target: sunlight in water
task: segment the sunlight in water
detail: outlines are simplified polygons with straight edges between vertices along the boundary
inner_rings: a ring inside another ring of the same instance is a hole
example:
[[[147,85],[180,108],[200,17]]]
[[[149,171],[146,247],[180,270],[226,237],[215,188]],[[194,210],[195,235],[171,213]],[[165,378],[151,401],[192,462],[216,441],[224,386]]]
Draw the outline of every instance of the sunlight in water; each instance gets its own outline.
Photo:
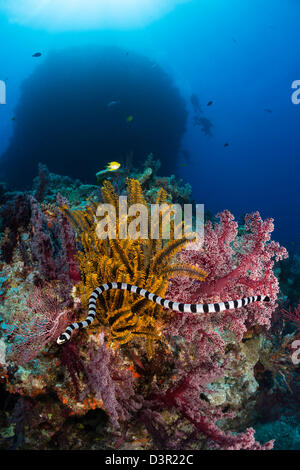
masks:
[[[43,27],[49,29],[86,29],[112,27],[124,27],[143,26],[171,11],[176,5],[189,2],[191,0],[8,0],[0,0],[0,10],[8,15],[11,21],[32,26]]]

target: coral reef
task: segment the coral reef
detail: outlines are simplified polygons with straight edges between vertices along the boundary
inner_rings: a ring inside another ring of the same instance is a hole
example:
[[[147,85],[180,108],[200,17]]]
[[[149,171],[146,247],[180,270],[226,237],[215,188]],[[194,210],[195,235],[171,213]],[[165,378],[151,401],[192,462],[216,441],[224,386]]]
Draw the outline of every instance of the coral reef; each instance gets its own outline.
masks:
[[[0,448],[16,449],[271,449],[276,433],[261,444],[255,440],[253,415],[266,398],[287,391],[292,394],[297,372],[288,362],[291,333],[284,331],[286,322],[273,320],[278,313],[279,284],[274,272],[281,268],[277,262],[288,256],[286,250],[271,240],[272,220],[262,220],[258,213],[247,215],[243,226],[238,226],[229,210],[219,214],[219,221],[206,221],[204,246],[197,241],[175,238],[176,224],[171,220],[169,239],[163,239],[160,227],[158,239],[122,238],[117,224],[115,239],[99,238],[99,217],[94,217],[99,201],[112,204],[116,212],[118,222],[122,221],[118,196],[127,194],[128,204],[139,203],[148,208],[153,202],[172,204],[190,201],[190,188],[175,179],[157,176],[159,165],[151,154],[142,169],[123,168],[118,175],[113,174],[101,185],[87,185],[51,173],[42,165],[32,190],[22,193],[3,192],[1,212],[0,319],[0,400],[3,405],[0,414]],[[69,323],[86,318],[89,297],[94,288],[103,283],[112,281],[131,283],[176,301],[187,303],[220,302],[259,294],[272,296],[269,304],[258,303],[212,314],[175,313],[126,291],[108,291],[97,300],[96,320],[90,328],[76,331],[69,342],[60,347],[55,341]],[[266,377],[271,377],[271,385],[266,385]],[[130,215],[126,227],[134,221]]]
[[[112,279],[116,282],[124,282],[142,286],[146,289],[158,295],[163,296],[165,292],[170,274],[181,272],[201,280],[205,279],[205,271],[183,263],[179,265],[169,263],[174,254],[187,244],[188,240],[184,237],[177,240],[173,238],[176,226],[172,227],[170,236],[174,239],[162,245],[161,235],[157,240],[149,238],[131,239],[121,239],[119,234],[120,216],[116,221],[116,239],[101,238],[94,217],[95,208],[90,207],[87,211],[71,211],[64,205],[62,209],[69,218],[80,235],[80,241],[83,248],[77,255],[80,270],[84,280],[76,285],[76,294],[80,299],[83,307],[88,311],[88,299],[95,288],[99,285]],[[120,344],[127,343],[133,335],[148,338],[149,355],[151,356],[152,342],[159,334],[158,328],[163,308],[149,302],[145,299],[135,299],[128,291],[122,292],[111,292],[99,301],[98,317],[104,325],[108,325],[112,341],[116,341]],[[141,184],[135,179],[128,179],[128,205],[141,204],[146,207],[146,202],[142,194]],[[107,180],[102,189],[104,203],[109,204],[119,213],[119,200],[111,184]],[[165,190],[160,190],[155,204],[163,204],[167,197]],[[131,221],[128,216],[126,231]],[[151,218],[150,210],[146,217]]]
[[[258,292],[271,297],[271,302],[266,305],[254,304],[240,309],[221,314],[216,318],[210,318],[209,321],[217,322],[218,329],[225,327],[234,332],[240,340],[246,330],[257,325],[262,325],[270,326],[271,314],[277,306],[276,301],[279,290],[279,283],[273,272],[274,262],[288,257],[287,250],[269,239],[274,228],[272,219],[262,220],[258,212],[246,216],[244,228],[241,235],[239,234],[238,225],[229,211],[224,211],[218,215],[220,222],[215,224],[208,222],[205,227],[205,239],[203,248],[188,249],[182,250],[179,256],[182,261],[199,267],[207,272],[207,277],[204,283],[179,278],[171,280],[169,290],[175,299],[188,303],[215,302],[251,296]],[[182,317],[184,322],[186,317]]]

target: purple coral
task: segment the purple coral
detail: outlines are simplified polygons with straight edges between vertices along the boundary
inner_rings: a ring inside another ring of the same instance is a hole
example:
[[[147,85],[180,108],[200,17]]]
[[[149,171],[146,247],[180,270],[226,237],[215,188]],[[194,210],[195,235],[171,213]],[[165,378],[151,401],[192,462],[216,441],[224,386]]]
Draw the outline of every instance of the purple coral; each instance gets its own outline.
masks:
[[[44,280],[48,281],[57,279],[57,263],[55,255],[55,246],[51,237],[51,233],[45,216],[43,213],[39,204],[35,198],[30,197],[31,213],[32,236],[31,249],[33,258],[38,264],[38,270],[40,275]]]
[[[282,309],[281,312],[284,318],[285,318],[288,320],[297,327],[299,334],[300,332],[300,300],[298,304],[292,311],[291,305],[290,307],[289,305],[289,309]]]
[[[49,227],[47,219],[36,199],[30,196],[30,201],[32,214],[31,216],[32,234],[31,249],[33,258],[38,264],[38,270],[41,277],[44,281],[59,280],[70,285],[80,280],[80,274],[75,259],[76,249],[76,245],[74,232],[70,224],[64,215],[58,211],[56,223]],[[61,196],[58,195],[58,203],[61,204]]]
[[[58,236],[61,241],[61,249],[62,253],[63,269],[67,270],[67,274],[68,278],[71,283],[78,283],[81,279],[80,273],[75,257],[77,250],[74,231],[66,216],[62,212],[58,212],[57,219],[57,224]],[[62,207],[64,205],[68,206],[68,202],[66,198],[64,198],[58,193],[56,198],[58,207]]]
[[[46,165],[39,163],[38,169],[39,171],[39,175],[37,179],[37,185],[35,193],[35,198],[38,202],[42,202],[44,198],[45,194],[45,193],[50,182],[50,174],[48,169]]]
[[[81,359],[78,344],[69,342],[64,345],[64,346],[60,348],[60,360],[63,366],[65,366],[70,376],[76,392],[77,399],[79,395],[79,386],[80,374],[86,375],[86,369],[83,360]]]
[[[97,338],[92,338],[89,350],[90,357],[88,367],[88,382],[83,394],[82,399],[90,393],[94,394],[97,400],[102,400],[105,408],[110,417],[111,421],[115,426],[119,427],[119,420],[123,420],[128,419],[131,413],[139,408],[139,398],[135,394],[133,377],[130,371],[124,368],[123,362],[117,350],[112,349],[107,347],[104,340],[104,334],[100,333]]]
[[[24,194],[20,193],[16,197],[2,205],[0,211],[1,225],[0,223],[1,232],[5,233],[5,234],[1,243],[1,259],[2,257],[7,264],[11,263],[15,249],[20,238],[21,229],[26,230],[30,221],[31,211],[28,197]]]

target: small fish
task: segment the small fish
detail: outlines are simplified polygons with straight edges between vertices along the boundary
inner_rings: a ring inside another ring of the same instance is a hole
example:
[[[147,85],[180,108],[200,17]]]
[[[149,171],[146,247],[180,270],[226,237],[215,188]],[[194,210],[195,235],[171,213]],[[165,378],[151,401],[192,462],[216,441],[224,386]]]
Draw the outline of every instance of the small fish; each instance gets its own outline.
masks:
[[[43,56],[42,55],[42,53],[38,52],[36,52],[36,53],[32,55],[32,57],[36,57],[35,58]]]
[[[119,102],[121,101],[110,101],[107,105],[108,108],[111,108],[116,106],[121,103]]]
[[[130,354],[133,361],[141,370],[145,370],[145,368],[135,351],[132,351]]]
[[[224,147],[229,147],[229,143],[227,141],[225,144],[224,142]]]
[[[207,106],[211,106],[213,103],[212,99],[211,102],[210,100],[207,104]]]
[[[129,115],[126,119],[127,122],[129,123],[133,121],[134,117],[131,115]]]
[[[114,162],[110,162],[107,164],[105,169],[98,172],[96,174],[97,179],[103,174],[108,173],[106,172],[114,171],[118,170],[121,166],[122,165],[118,162],[112,161]]]
[[[12,117],[11,120],[14,121],[17,119],[14,117]]]
[[[119,162],[118,162],[112,161],[114,162],[109,162],[106,167],[107,170],[110,171],[115,171],[119,169],[121,165]]]
[[[268,108],[266,108],[263,110],[267,113],[272,114],[272,110]]]

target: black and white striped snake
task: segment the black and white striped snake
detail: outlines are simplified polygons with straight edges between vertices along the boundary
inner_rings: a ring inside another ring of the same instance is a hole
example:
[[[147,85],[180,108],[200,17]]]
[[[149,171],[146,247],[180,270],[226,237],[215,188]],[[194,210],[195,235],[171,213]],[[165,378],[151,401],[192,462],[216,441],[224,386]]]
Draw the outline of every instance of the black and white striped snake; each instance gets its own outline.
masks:
[[[71,337],[74,330],[78,329],[85,328],[92,324],[95,319],[96,313],[96,302],[98,297],[105,291],[113,289],[117,289],[126,290],[140,295],[164,307],[175,311],[187,313],[214,313],[245,306],[253,302],[259,301],[270,302],[270,297],[263,295],[259,295],[250,297],[246,297],[238,300],[207,304],[186,304],[174,302],[160,297],[146,290],[130,284],[118,282],[113,282],[111,283],[106,283],[96,288],[92,293],[89,299],[89,308],[88,315],[85,321],[72,323],[66,329],[57,339],[57,343],[60,345],[68,341]]]

